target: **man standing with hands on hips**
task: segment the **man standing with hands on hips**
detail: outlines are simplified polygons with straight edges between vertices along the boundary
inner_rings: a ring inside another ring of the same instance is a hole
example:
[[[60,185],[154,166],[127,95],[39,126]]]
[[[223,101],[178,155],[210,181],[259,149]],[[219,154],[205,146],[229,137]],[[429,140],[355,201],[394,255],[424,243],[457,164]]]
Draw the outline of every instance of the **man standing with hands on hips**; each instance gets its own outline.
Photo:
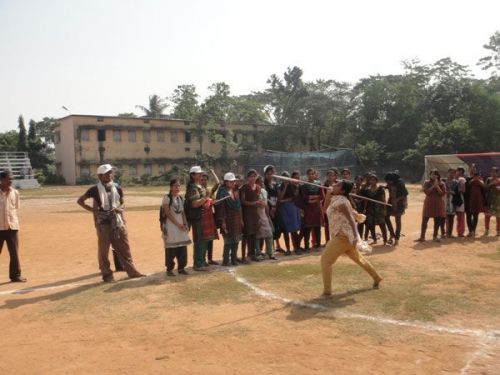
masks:
[[[4,242],[6,242],[10,258],[9,271],[9,277],[12,282],[27,282],[26,278],[22,277],[18,254],[19,244],[18,239],[19,223],[17,215],[17,211],[20,205],[20,199],[18,191],[11,187],[13,179],[13,174],[8,170],[0,172],[0,254],[2,250]]]
[[[122,188],[113,182],[113,167],[109,164],[103,164],[97,168],[97,174],[100,182],[90,188],[78,199],[77,203],[87,211],[93,212],[98,240],[98,256],[99,266],[102,276],[104,282],[114,282],[113,273],[110,268],[109,255],[110,244],[112,245],[124,269],[130,278],[144,277],[144,275],[138,271],[133,263],[128,240],[128,234],[123,217],[124,201]],[[94,207],[84,203],[89,198],[93,199],[95,203]]]

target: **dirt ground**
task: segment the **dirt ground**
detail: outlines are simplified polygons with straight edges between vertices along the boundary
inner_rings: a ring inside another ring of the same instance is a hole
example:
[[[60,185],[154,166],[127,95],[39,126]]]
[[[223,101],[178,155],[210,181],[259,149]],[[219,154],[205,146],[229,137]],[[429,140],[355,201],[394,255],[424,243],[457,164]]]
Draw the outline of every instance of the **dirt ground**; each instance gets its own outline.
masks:
[[[286,303],[278,298],[267,299],[236,281],[231,273],[216,267],[208,274],[169,278],[164,275],[164,255],[159,231],[157,206],[161,200],[161,191],[125,189],[128,210],[126,217],[134,260],[139,270],[149,275],[145,280],[126,280],[126,274],[116,273],[117,284],[101,283],[96,256],[96,239],[91,214],[78,208],[75,202],[85,187],[63,187],[34,194],[22,194],[20,249],[23,274],[29,281],[21,285],[8,282],[8,254],[5,246],[0,258],[0,329],[1,335],[0,374],[140,373],[281,374],[500,374],[500,352],[500,240],[492,235],[473,239],[454,239],[415,245],[413,241],[418,237],[423,196],[416,187],[412,189],[409,209],[403,219],[403,236],[398,248],[377,246],[369,258],[384,276],[380,291],[369,290],[370,279],[362,273],[336,277],[334,272],[334,302],[322,310]],[[276,296],[303,301],[315,301],[321,292],[319,272],[295,279],[262,279],[269,267],[288,267],[292,270],[319,265],[318,254],[301,257],[279,257],[279,262],[236,267],[234,271]],[[428,308],[415,300],[415,307],[404,305],[417,286],[401,287],[420,274],[427,276],[426,293],[443,293]],[[454,333],[359,318],[356,314],[371,312],[377,317],[463,329]],[[351,271],[350,261],[342,256],[334,269]],[[221,259],[221,241],[215,241],[215,259]],[[478,233],[483,233],[484,222],[481,217]],[[464,329],[477,329],[477,335]]]

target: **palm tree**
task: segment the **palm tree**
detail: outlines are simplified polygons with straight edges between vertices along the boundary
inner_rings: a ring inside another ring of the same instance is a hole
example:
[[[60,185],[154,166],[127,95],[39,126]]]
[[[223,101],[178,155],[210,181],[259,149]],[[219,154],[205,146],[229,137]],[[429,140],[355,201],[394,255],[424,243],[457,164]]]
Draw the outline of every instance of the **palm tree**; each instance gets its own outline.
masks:
[[[146,117],[155,118],[159,118],[164,117],[163,112],[168,106],[168,104],[162,99],[158,95],[154,94],[154,95],[149,96],[149,108],[146,107],[141,105],[136,105],[136,108],[138,108],[145,112]]]

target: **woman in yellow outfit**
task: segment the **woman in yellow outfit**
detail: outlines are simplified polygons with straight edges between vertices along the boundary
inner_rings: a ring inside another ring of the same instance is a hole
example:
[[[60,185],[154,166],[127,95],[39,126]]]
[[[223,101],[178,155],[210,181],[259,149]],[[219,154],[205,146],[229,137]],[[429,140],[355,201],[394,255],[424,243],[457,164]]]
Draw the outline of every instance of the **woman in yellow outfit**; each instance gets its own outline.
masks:
[[[348,197],[353,187],[353,183],[345,180],[342,180],[328,188],[324,204],[330,227],[330,231],[331,239],[326,245],[321,258],[321,262],[324,290],[322,296],[326,298],[331,297],[332,266],[340,255],[345,254],[364,269],[374,279],[373,288],[377,289],[382,279],[381,277],[373,267],[363,256],[358,250],[360,245],[364,245],[357,230],[357,224],[355,219],[361,216],[353,209]]]

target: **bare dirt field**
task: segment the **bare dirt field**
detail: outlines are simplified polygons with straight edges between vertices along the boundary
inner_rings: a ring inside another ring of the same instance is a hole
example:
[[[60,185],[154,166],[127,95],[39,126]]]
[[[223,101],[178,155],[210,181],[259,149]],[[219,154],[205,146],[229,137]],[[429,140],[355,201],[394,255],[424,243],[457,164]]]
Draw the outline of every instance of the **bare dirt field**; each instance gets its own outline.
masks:
[[[0,374],[147,373],[282,374],[500,374],[500,240],[492,235],[473,239],[448,239],[441,242],[413,243],[418,236],[423,195],[412,185],[409,209],[403,219],[403,237],[398,247],[375,246],[369,259],[384,277],[380,290],[371,290],[371,279],[347,258],[343,256],[334,267],[334,299],[325,301],[317,299],[322,290],[318,253],[300,257],[286,257],[231,269],[213,266],[213,272],[170,278],[165,277],[164,256],[158,223],[158,208],[163,192],[158,188],[126,188],[127,221],[134,260],[139,270],[149,275],[143,280],[127,280],[125,273],[116,273],[117,283],[101,283],[96,256],[96,239],[91,214],[80,209],[75,202],[86,187],[61,187],[22,192],[20,250],[23,275],[29,279],[26,284],[8,283],[8,253],[5,247],[0,257]],[[215,241],[215,258],[221,259],[221,241]],[[484,221],[481,217],[478,233],[483,233]]]

